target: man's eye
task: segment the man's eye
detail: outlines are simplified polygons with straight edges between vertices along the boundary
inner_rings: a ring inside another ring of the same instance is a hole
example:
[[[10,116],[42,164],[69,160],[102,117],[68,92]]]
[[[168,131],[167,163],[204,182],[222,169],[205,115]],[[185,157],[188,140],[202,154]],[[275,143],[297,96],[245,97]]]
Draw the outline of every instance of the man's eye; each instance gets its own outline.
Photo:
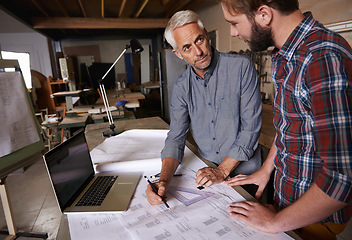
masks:
[[[188,46],[184,47],[183,49],[185,52],[190,50],[190,47]]]

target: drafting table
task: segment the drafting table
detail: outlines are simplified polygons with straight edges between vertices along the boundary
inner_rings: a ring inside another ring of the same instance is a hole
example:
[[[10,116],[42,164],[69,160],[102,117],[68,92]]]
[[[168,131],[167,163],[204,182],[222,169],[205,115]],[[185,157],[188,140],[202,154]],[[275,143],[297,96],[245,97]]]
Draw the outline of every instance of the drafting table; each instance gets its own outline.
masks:
[[[66,104],[67,108],[67,110],[72,110],[73,108],[73,101],[72,97],[78,97],[82,92],[82,90],[79,90],[75,91],[67,91],[57,92],[52,94],[51,97],[65,97]]]
[[[155,152],[148,152],[148,149],[153,149],[154,140],[147,142],[142,139],[148,139],[148,134],[141,134],[142,131],[149,131],[147,129],[167,129],[168,125],[159,118],[148,118],[144,119],[138,119],[134,120],[122,121],[118,122],[117,128],[128,129],[134,129],[123,133],[119,136],[125,135],[130,137],[134,135],[130,133],[138,132],[140,134],[135,138],[135,142],[144,142],[145,144],[138,147],[134,147],[135,151],[131,151],[121,157],[125,159],[129,157],[134,159],[138,159],[142,154],[137,150],[141,150],[144,157],[151,158],[159,156],[157,160],[160,161],[159,153]],[[84,230],[92,231],[96,234],[99,230],[95,230],[89,229],[92,225],[92,220],[94,224],[102,225],[109,226],[108,224],[117,224],[113,227],[110,225],[110,231],[109,227],[100,233],[105,235],[103,236],[107,239],[114,234],[119,234],[115,235],[114,239],[129,239],[127,236],[124,228],[120,229],[119,220],[117,219],[117,215],[112,214],[110,215],[100,215],[93,219],[91,219],[91,216],[87,217],[84,217],[81,219],[80,215],[75,214],[73,218],[71,214],[68,218],[70,220],[70,227],[75,226],[72,231],[79,234],[83,233],[82,229],[77,228],[85,228]],[[91,152],[93,163],[99,154],[99,150],[107,155],[103,158],[109,157],[108,153],[112,155],[111,156],[120,154],[119,151],[115,152],[108,152],[111,151],[116,151],[117,147],[106,148],[106,141],[116,141],[116,144],[112,144],[112,146],[121,146],[123,142],[126,143],[130,138],[123,139],[115,138],[111,138],[102,143],[105,138],[101,137],[101,132],[108,128],[108,124],[93,124],[87,126],[86,131],[86,135],[87,139],[90,149],[94,149]],[[126,217],[123,219],[125,226],[130,226],[130,231],[134,234],[138,234],[138,231],[144,232],[148,232],[149,229],[146,229],[143,224],[142,227],[140,224],[134,225],[133,221],[136,219],[141,219],[142,216],[135,216],[134,210],[139,208],[143,208],[143,206],[151,211],[160,211],[154,209],[159,209],[163,207],[163,205],[150,207],[146,199],[142,196],[144,192],[146,185],[145,181],[141,179],[140,185],[135,194],[135,198],[133,199],[130,207],[131,211],[126,212]],[[181,191],[192,194],[194,189],[186,188],[182,188],[183,184],[178,187],[174,188],[170,188],[169,193],[175,197],[173,202],[180,202],[188,207],[197,206],[192,204],[198,203],[198,201],[208,198],[215,197],[215,193],[206,191],[196,199],[188,200],[177,194],[178,191]],[[62,224],[60,228],[58,236],[58,240],[62,239],[70,237],[67,231],[68,226],[66,216],[64,216]],[[217,217],[223,217],[228,218],[228,213],[223,214],[218,212],[226,211],[227,202],[218,201],[219,205],[216,206],[218,214]],[[244,196],[248,199],[252,197],[244,191],[241,187],[237,187],[235,192],[232,188],[228,187],[227,191],[231,191],[231,195],[235,193],[241,197]],[[156,138],[158,134],[164,134],[168,132],[164,130],[152,130],[154,134],[149,134],[152,138]],[[215,236],[220,236],[230,230],[226,227],[217,232],[211,232],[218,235]],[[167,220],[165,216],[171,217],[169,212],[159,215],[160,221]],[[259,234],[261,238],[264,234],[256,230],[250,229],[252,230],[248,230],[250,234]],[[195,155],[188,149],[185,155],[186,158],[192,157]],[[291,239],[288,236],[282,233],[277,239]],[[216,221],[216,217],[213,218],[209,216],[207,223],[210,224]],[[157,219],[156,222],[147,222],[147,225],[151,227],[159,221]],[[72,218],[75,222],[79,221],[79,225],[71,225]],[[193,207],[192,211],[196,211],[203,210],[198,208]],[[183,169],[183,172],[186,173],[186,171],[196,171],[191,169]],[[221,189],[221,194],[230,195],[225,192]],[[138,226],[139,228],[137,232],[134,232],[134,228]],[[170,204],[174,207],[172,200],[170,197]],[[215,192],[219,186],[214,185]],[[180,209],[181,205],[174,208],[176,209]],[[131,159],[126,159],[127,162],[133,160]],[[208,211],[202,215],[208,214],[210,212]],[[242,195],[236,193],[237,190]],[[195,175],[194,172],[189,175]],[[79,236],[84,238],[88,236],[86,236]],[[193,180],[192,182],[194,185],[195,183]],[[229,221],[220,221],[222,222],[227,222]],[[241,226],[245,225],[243,222]],[[128,144],[132,144],[129,141]],[[150,216],[154,216],[155,213]],[[247,224],[245,228],[248,228]],[[270,240],[272,237],[270,234]],[[139,160],[141,162],[144,160]],[[175,199],[180,200],[176,201]],[[80,218],[79,220],[76,218]],[[149,217],[145,218],[148,219]]]

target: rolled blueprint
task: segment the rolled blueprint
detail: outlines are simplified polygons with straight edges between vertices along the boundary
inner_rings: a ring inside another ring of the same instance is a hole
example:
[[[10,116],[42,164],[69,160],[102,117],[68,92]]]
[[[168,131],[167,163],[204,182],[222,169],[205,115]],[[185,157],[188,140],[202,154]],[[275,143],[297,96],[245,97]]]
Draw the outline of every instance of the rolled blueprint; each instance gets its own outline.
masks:
[[[96,172],[153,172],[157,173],[160,172],[161,168],[161,163],[162,163],[160,158],[155,158],[153,159],[140,160],[130,161],[123,161],[111,162],[101,163],[96,165]]]

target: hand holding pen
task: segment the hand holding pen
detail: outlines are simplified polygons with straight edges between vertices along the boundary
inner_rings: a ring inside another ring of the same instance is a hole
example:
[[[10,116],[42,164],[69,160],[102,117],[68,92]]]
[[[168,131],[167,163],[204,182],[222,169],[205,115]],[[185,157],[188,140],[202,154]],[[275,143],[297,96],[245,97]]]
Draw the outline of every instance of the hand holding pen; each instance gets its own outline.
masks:
[[[146,194],[146,195],[150,204],[155,205],[160,204],[160,200],[156,201],[153,199],[153,195],[155,196],[155,194],[160,197],[163,202],[168,209],[171,210],[171,209],[165,200],[163,196],[161,196],[158,194],[158,190],[154,187],[153,183],[151,183],[147,176],[144,176],[144,177],[149,185],[150,185],[151,189],[154,194],[151,194],[150,195],[150,191],[147,187]],[[166,191],[166,187],[164,186],[159,186],[160,188],[164,188],[164,191]]]

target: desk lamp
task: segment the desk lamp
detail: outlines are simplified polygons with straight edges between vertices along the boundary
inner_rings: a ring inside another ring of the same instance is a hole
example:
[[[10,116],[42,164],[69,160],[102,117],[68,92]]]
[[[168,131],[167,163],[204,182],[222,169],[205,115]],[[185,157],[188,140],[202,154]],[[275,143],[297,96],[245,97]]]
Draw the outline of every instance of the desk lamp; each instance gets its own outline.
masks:
[[[103,82],[104,79],[119,60],[127,50],[127,49],[131,48],[132,55],[133,54],[137,54],[143,51],[144,50],[143,48],[137,39],[133,39],[130,41],[130,45],[126,45],[126,47],[111,66],[101,79],[99,81],[99,86],[104,105],[107,115],[110,126],[110,130],[103,132],[103,136],[108,137],[114,136],[119,134],[123,132],[123,130],[115,130],[115,126],[113,120],[106,92]]]

